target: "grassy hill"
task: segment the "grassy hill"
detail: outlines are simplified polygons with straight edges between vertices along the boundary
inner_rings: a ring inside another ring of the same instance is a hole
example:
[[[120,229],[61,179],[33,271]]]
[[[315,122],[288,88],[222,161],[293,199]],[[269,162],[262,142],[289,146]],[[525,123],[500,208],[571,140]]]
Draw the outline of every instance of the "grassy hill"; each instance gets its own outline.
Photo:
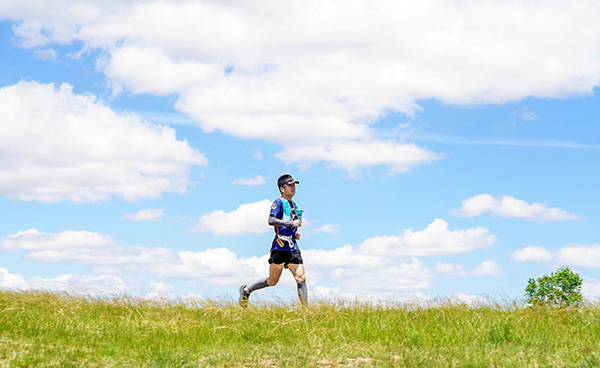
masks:
[[[0,291],[0,367],[445,367],[595,367],[600,365],[600,308],[593,303],[577,309],[533,309],[509,302],[472,305],[440,301],[428,304],[370,304],[341,301],[313,303],[308,309],[283,304],[266,304],[243,309],[231,301],[152,301],[135,298],[94,298],[42,292],[14,292]]]

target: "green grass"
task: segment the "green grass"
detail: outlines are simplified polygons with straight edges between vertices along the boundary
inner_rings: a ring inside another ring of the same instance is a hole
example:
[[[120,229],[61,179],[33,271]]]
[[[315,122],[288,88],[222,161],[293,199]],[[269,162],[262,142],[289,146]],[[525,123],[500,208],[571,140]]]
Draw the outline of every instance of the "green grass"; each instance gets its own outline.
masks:
[[[476,306],[447,301],[439,301],[427,304],[373,304],[344,301],[326,301],[312,304],[308,309],[282,304],[264,304],[244,310],[231,301],[151,301],[135,298],[96,298],[37,292],[0,292],[0,367],[324,367],[600,367],[600,308],[594,303],[575,309],[531,309],[513,302],[489,303]]]

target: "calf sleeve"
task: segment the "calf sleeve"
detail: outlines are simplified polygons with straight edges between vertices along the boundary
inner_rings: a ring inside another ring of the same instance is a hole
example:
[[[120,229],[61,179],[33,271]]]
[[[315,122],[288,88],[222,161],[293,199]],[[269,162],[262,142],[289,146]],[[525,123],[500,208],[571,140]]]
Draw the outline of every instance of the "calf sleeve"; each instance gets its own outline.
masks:
[[[267,278],[264,279],[260,280],[259,280],[248,286],[247,287],[249,293],[250,293],[256,290],[262,289],[269,286],[267,282]]]
[[[306,306],[308,303],[308,294],[306,282],[300,282],[302,283],[297,283],[298,287],[298,295],[300,300],[302,304]]]

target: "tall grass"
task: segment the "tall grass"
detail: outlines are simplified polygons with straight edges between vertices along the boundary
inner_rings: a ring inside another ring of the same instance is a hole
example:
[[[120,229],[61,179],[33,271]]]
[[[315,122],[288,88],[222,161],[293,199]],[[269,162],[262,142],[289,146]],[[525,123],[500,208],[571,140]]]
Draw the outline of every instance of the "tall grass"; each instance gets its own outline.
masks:
[[[318,302],[305,309],[284,303],[256,305],[244,310],[231,301],[160,301],[126,297],[96,298],[41,292],[0,292],[0,367],[332,367],[600,367],[600,308],[594,303],[575,309],[558,309],[530,308],[511,302],[490,302],[474,305],[445,300],[428,303],[372,304],[343,300]]]

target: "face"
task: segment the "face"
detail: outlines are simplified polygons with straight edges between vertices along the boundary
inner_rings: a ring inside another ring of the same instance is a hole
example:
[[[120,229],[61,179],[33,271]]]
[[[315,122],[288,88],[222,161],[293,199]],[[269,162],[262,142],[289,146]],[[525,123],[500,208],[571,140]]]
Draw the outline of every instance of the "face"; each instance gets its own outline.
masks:
[[[295,183],[291,183],[293,184],[286,184],[280,188],[283,197],[292,197],[295,195],[296,187]]]

